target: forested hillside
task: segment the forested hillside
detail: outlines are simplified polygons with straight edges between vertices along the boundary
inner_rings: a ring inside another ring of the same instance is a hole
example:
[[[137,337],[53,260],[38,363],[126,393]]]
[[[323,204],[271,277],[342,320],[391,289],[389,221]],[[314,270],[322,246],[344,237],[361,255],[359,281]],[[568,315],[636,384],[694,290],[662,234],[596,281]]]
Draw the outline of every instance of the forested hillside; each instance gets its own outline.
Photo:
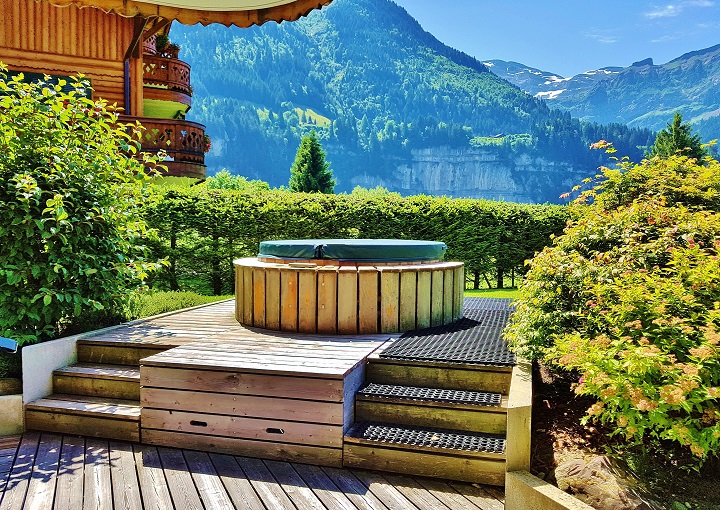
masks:
[[[640,158],[638,147],[650,144],[651,132],[630,130],[621,125],[606,126],[582,125],[565,113],[551,111],[547,106],[489,72],[481,62],[446,46],[427,33],[404,10],[388,0],[335,0],[331,5],[295,23],[273,24],[247,29],[174,25],[170,37],[182,46],[181,57],[192,65],[195,96],[190,118],[206,124],[214,146],[207,159],[210,174],[224,167],[232,172],[269,181],[273,185],[286,184],[294,154],[302,134],[315,129],[326,149],[338,183],[336,191],[348,191],[355,185],[354,176],[365,174],[364,184],[375,177],[386,184],[397,169],[414,165],[414,150],[445,146],[460,149],[485,149],[513,167],[517,154],[568,164],[582,175],[592,174],[604,156],[587,150],[588,144],[602,137],[614,141],[621,153]],[[534,194],[536,200],[555,200],[566,188],[550,181]],[[448,193],[463,197],[461,183]]]

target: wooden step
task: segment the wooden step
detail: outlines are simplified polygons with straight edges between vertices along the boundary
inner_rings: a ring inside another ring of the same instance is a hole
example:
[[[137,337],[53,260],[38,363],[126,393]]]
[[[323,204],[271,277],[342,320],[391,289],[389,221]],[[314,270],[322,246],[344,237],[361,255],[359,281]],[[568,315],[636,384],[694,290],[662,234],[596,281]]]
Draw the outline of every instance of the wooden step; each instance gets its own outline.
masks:
[[[505,440],[504,436],[428,428],[401,426],[390,424],[363,422],[357,422],[348,432],[344,438],[343,457],[343,466],[392,472],[494,485],[503,485],[505,477]]]
[[[138,442],[140,438],[140,406],[138,401],[74,395],[53,394],[45,398],[26,404],[25,418],[27,429],[68,434],[89,436]]]
[[[442,390],[394,385],[380,385],[372,383],[357,392],[355,403],[355,420],[360,421],[399,424],[412,424],[419,427],[428,427],[494,434],[505,434],[507,425],[507,396],[496,393],[450,390]]]
[[[113,398],[140,401],[140,372],[139,367],[124,365],[115,365],[88,363],[78,363],[53,371],[53,388],[55,393]]]
[[[91,339],[86,339],[77,341],[78,362],[86,363],[124,365],[139,366],[141,359],[163,352],[173,347],[172,345],[144,344],[133,342],[111,341],[113,342],[99,341],[94,341]]]
[[[399,385],[433,388],[494,392],[508,395],[512,370],[512,366],[500,366],[418,361],[411,361],[381,358],[378,354],[374,354],[369,357],[366,367],[366,381],[380,384]]]

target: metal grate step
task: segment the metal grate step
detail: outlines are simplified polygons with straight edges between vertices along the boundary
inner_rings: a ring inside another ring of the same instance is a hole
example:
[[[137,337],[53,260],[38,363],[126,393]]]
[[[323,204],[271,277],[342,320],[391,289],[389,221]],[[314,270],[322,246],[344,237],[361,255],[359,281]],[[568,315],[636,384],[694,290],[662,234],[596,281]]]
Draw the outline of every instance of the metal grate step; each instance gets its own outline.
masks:
[[[357,395],[363,397],[383,398],[392,399],[407,399],[415,401],[426,401],[487,406],[500,406],[502,395],[498,393],[427,388],[370,383],[360,390]]]
[[[454,363],[476,365],[511,366],[515,365],[515,355],[508,350],[507,344],[502,337],[502,332],[512,312],[511,299],[466,298],[465,303],[465,317],[453,324],[412,331],[406,333],[380,354],[380,358],[415,361]]]
[[[437,448],[466,452],[504,454],[506,441],[503,436],[495,435],[452,431],[439,429],[407,427],[367,422],[358,422],[350,430],[347,435],[352,438],[392,445]]]

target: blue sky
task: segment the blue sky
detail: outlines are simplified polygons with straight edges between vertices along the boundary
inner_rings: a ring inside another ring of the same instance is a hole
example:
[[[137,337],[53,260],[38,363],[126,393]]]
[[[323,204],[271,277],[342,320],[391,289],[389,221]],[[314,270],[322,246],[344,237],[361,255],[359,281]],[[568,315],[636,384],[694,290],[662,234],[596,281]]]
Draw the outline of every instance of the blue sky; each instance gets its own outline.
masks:
[[[427,30],[443,42],[480,59],[514,60],[530,66],[568,76],[605,66],[625,66],[651,56],[657,64],[664,63],[687,52],[720,44],[720,0],[681,0],[670,3],[627,0],[607,0],[603,2],[592,2],[585,0],[393,0],[408,11]]]

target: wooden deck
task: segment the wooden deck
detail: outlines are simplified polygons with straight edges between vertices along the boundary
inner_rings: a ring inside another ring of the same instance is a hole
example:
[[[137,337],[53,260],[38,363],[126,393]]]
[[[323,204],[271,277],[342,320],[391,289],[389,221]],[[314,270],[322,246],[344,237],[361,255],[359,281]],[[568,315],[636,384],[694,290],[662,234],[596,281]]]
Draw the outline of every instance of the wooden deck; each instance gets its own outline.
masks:
[[[215,303],[134,322],[108,331],[99,330],[96,334],[83,338],[86,342],[129,344],[150,348],[167,349],[200,341],[219,342],[242,339],[248,342],[252,340],[263,342],[265,347],[274,342],[283,345],[313,342],[309,346],[311,350],[315,347],[331,350],[334,346],[339,350],[355,349],[362,352],[372,351],[390,337],[397,337],[397,334],[341,335],[316,333],[308,334],[293,332],[274,331],[244,326],[235,319],[235,300],[231,299]]]
[[[35,509],[39,510],[120,509],[128,510],[207,509],[280,510],[350,510],[357,509],[380,510],[502,510],[504,497],[498,488],[358,470],[340,469],[167,448],[75,436],[31,432],[20,438],[0,438],[0,510]]]

